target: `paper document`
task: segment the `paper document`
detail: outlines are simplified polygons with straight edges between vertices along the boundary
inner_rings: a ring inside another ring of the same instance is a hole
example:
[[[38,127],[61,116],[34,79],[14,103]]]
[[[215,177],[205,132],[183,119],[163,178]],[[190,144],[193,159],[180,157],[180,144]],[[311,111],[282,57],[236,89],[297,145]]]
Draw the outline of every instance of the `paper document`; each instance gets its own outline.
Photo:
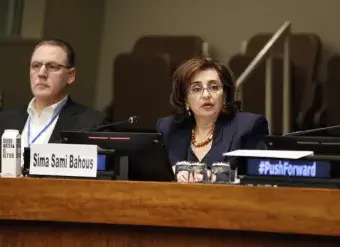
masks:
[[[293,159],[297,159],[302,158],[308,156],[314,155],[314,151],[299,151],[279,150],[251,150],[239,149],[241,150],[237,150],[230,152],[228,152],[223,154],[224,156],[245,157],[253,157],[270,158],[274,158]]]

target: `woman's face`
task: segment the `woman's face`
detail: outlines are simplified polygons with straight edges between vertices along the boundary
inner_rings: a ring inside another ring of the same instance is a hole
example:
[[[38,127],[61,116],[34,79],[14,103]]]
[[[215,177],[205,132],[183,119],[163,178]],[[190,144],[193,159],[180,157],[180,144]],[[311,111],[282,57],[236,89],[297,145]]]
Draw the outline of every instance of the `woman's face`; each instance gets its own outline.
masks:
[[[219,114],[220,114],[225,98],[223,89],[223,85],[217,72],[215,69],[206,69],[208,70],[199,71],[194,74],[189,83],[188,91],[187,96],[187,104],[193,113],[196,118],[204,117],[205,118],[209,117],[216,119]]]

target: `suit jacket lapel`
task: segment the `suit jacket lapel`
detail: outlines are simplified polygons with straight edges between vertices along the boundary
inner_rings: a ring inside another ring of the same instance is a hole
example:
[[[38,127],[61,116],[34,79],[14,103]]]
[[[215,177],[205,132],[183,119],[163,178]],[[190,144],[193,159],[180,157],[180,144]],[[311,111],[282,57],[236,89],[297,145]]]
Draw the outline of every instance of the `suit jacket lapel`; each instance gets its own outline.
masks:
[[[175,165],[177,162],[181,161],[185,161],[187,156],[188,150],[190,143],[191,131],[190,127],[185,127],[184,129],[180,129],[171,135],[170,146],[169,150],[170,150],[169,156],[171,164],[171,165]]]
[[[20,110],[16,116],[14,116],[14,119],[11,119],[11,128],[19,130],[20,132],[24,129],[28,116],[27,110],[27,106],[24,108],[20,109]]]
[[[76,118],[77,108],[73,101],[69,98],[66,103],[63,107],[61,111],[57,122],[50,138],[49,142],[51,143],[61,142],[60,137],[60,132],[64,130],[68,130],[73,129],[74,126],[76,122]]]
[[[219,119],[216,123],[215,130],[215,137],[213,141],[211,150],[208,157],[208,162],[210,158],[210,160],[214,160],[214,162],[222,162],[226,160],[226,157],[222,154],[229,151],[230,150],[234,135],[235,131],[232,127],[232,121],[228,121],[223,119]]]

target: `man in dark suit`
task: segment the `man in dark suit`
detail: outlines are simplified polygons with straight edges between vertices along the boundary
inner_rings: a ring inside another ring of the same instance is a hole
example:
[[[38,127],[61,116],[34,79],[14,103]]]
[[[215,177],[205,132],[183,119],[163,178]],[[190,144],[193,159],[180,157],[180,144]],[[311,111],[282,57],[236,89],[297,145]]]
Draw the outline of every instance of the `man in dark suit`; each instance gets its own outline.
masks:
[[[22,150],[33,143],[40,144],[55,142],[60,142],[60,132],[63,130],[79,130],[93,127],[105,123],[105,115],[72,101],[68,94],[68,88],[75,80],[76,71],[75,66],[75,53],[71,46],[67,43],[61,40],[43,40],[36,45],[33,52],[30,63],[30,83],[32,92],[34,96],[27,106],[18,109],[6,110],[0,113],[0,128],[1,136],[5,129],[18,129],[22,138],[21,142]]]

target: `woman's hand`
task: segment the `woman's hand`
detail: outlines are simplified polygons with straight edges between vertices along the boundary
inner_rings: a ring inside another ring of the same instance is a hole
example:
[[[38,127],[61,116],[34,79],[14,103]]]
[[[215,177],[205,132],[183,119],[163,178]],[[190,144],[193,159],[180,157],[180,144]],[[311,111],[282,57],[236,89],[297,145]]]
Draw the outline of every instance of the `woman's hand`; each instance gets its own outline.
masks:
[[[177,173],[176,180],[177,178],[177,182],[184,183],[188,183],[189,172],[187,171],[180,171]]]
[[[202,182],[203,180],[203,175],[199,173],[194,172],[190,172],[190,175],[188,171],[181,171],[177,173],[177,182],[184,183],[195,183]]]

